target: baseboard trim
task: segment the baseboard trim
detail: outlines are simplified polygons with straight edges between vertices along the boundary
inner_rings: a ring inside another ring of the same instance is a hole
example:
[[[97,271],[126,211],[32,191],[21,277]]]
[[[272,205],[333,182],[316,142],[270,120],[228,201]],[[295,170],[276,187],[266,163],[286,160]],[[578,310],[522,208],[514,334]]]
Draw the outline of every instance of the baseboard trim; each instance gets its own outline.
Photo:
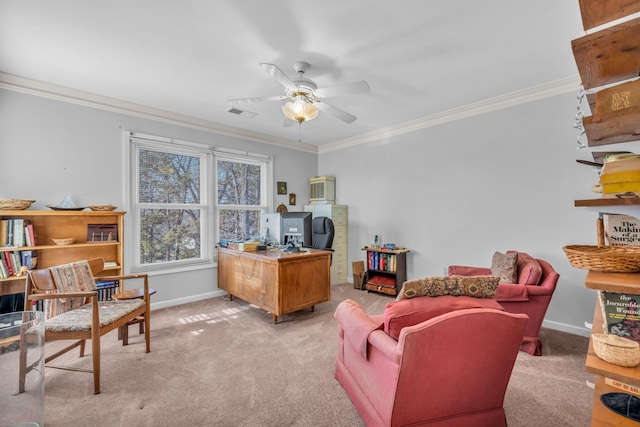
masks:
[[[542,326],[547,328],[582,336],[586,337],[590,337],[591,333],[591,330],[585,327],[579,327],[559,322],[544,320]]]
[[[216,290],[216,291],[195,295],[190,296],[182,298],[178,298],[155,303],[151,302],[151,310],[166,308],[179,305],[212,298],[227,295],[226,291],[220,290]]]

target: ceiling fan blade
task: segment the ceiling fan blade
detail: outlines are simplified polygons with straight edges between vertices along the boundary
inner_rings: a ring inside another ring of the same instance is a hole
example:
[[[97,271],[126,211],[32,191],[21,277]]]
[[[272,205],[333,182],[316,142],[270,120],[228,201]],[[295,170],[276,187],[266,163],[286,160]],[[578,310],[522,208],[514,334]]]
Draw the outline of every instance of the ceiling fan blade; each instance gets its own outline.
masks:
[[[370,92],[370,86],[365,80],[351,83],[337,85],[318,89],[313,93],[317,96],[321,98],[326,98],[336,96],[354,94],[366,93]]]
[[[233,103],[252,103],[268,101],[280,101],[287,98],[286,96],[282,96],[278,95],[276,96],[263,97],[243,98],[233,99],[229,99],[228,102]]]
[[[357,117],[345,111],[325,102],[318,102],[313,104],[320,110],[329,114],[330,114],[346,123],[350,124],[355,121]]]
[[[279,83],[287,89],[294,92],[298,90],[297,87],[289,77],[281,70],[277,66],[273,64],[267,63],[259,63],[259,66],[263,69],[270,75],[276,79]]]
[[[293,121],[289,119],[286,117],[284,117],[280,125],[282,127],[289,127],[293,125]]]

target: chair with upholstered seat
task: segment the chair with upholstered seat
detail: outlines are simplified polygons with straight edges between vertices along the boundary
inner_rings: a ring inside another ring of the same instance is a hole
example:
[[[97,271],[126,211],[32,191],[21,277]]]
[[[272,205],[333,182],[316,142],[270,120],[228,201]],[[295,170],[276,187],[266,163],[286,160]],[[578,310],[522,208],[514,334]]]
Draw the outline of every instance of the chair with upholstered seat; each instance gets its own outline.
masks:
[[[58,340],[75,340],[72,344],[45,358],[45,364],[76,347],[80,347],[80,357],[84,356],[86,340],[91,339],[92,370],[57,367],[57,368],[77,371],[92,372],[94,381],[94,393],[100,393],[101,336],[139,317],[144,315],[145,329],[146,352],[150,352],[150,311],[148,278],[146,274],[127,275],[100,277],[101,280],[119,280],[122,288],[126,279],[143,279],[144,298],[140,299],[119,301],[99,301],[94,275],[103,270],[105,260],[101,258],[88,261],[85,260],[39,270],[31,270],[27,276],[25,295],[25,310],[30,310],[32,301],[41,300],[45,314],[45,341]]]
[[[367,315],[356,301],[346,300],[340,303],[334,315],[338,322],[338,351],[336,359],[335,377],[343,387],[367,426],[507,426],[507,419],[503,404],[507,387],[527,322],[527,315],[507,313],[494,299],[447,295],[436,297],[424,296],[387,303],[383,315]]]
[[[502,277],[494,298],[507,311],[513,313],[525,313],[530,319],[522,342],[521,349],[529,354],[537,356],[542,355],[542,343],[540,339],[540,331],[547,310],[555,290],[559,275],[549,263],[541,259],[537,259],[524,252],[507,251],[506,255],[498,253],[494,256],[494,261],[497,256],[511,257],[513,271],[510,279],[506,280]],[[448,275],[475,276],[493,274],[501,276],[498,266],[486,267],[451,265],[448,269]]]

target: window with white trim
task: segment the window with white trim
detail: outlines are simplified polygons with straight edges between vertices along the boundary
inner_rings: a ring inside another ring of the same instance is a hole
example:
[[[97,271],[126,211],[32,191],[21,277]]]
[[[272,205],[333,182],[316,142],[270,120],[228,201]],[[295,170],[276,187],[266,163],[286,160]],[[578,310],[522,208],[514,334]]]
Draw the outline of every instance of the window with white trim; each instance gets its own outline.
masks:
[[[213,260],[213,249],[215,242],[224,239],[236,240],[259,236],[260,214],[271,210],[272,162],[269,156],[218,148],[166,138],[125,132],[129,146],[128,157],[130,176],[130,214],[133,218],[132,271],[148,271],[170,269],[199,264],[211,264]]]
[[[131,146],[130,156],[131,176],[131,213],[134,217],[133,244],[133,270],[157,270],[211,262],[210,215],[211,208],[207,185],[211,167],[211,153],[209,148],[177,143],[171,140],[146,136],[138,137],[132,134],[130,138]]]
[[[240,240],[259,236],[260,214],[269,210],[269,196],[268,191],[270,179],[270,163],[268,158],[234,154],[221,151],[215,151],[217,202],[216,210],[219,239]]]

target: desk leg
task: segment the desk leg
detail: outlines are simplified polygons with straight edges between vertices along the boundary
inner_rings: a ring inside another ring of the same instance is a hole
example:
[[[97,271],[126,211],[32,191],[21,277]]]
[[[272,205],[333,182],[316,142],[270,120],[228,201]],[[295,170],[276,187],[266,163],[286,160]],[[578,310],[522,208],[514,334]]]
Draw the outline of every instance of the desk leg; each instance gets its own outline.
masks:
[[[223,296],[223,300],[224,299],[228,301],[232,301],[233,299],[233,295],[229,293],[227,295]]]
[[[277,315],[273,314],[272,313],[273,323],[276,324],[277,324]]]

